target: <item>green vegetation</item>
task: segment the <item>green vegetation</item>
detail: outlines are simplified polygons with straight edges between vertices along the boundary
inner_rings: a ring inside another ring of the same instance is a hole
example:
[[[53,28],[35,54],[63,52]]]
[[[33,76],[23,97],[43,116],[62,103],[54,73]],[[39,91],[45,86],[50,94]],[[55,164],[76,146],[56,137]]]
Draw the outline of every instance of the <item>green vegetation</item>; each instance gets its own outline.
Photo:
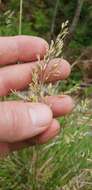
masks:
[[[85,88],[84,92],[82,89],[82,96],[79,92],[71,94],[76,98],[77,105],[73,113],[66,117],[60,118],[61,128],[61,132],[59,136],[55,139],[47,144],[39,147],[39,159],[37,165],[37,190],[92,190],[92,128],[91,130],[92,122],[92,100],[88,96],[90,90]],[[60,0],[57,10],[56,15],[54,15],[56,6],[56,0],[51,1],[47,0],[32,0],[28,1],[23,1],[23,15],[22,34],[31,35],[35,35],[40,36],[44,38],[49,42],[52,36],[55,39],[60,30],[61,24],[64,20],[69,20],[70,28],[76,11],[77,1],[73,0],[71,1],[67,0]],[[33,148],[30,148],[14,153],[6,158],[0,160],[0,190],[34,190],[33,177],[33,169],[34,165],[33,152]],[[85,0],[81,10],[80,17],[74,33],[65,50],[64,56],[72,63],[78,58],[83,50],[87,47],[92,46],[92,4],[91,0]],[[19,34],[19,0],[10,0],[6,1],[1,0],[0,7],[1,12],[0,17],[0,35],[4,36],[8,35],[10,36]],[[79,84],[83,79],[83,73],[81,69],[75,67],[69,79],[61,83],[60,90],[65,91],[70,91],[74,86]],[[77,92],[77,87],[75,89]],[[92,91],[92,87],[91,90],[90,95]]]

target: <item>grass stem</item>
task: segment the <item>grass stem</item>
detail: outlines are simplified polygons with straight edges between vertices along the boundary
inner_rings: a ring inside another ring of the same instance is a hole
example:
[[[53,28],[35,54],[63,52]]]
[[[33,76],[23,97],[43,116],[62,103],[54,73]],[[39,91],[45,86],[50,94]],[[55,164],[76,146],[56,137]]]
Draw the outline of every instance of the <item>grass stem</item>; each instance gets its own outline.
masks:
[[[23,34],[22,33],[22,23],[23,11],[23,0],[20,0],[20,6],[19,19],[19,35]]]

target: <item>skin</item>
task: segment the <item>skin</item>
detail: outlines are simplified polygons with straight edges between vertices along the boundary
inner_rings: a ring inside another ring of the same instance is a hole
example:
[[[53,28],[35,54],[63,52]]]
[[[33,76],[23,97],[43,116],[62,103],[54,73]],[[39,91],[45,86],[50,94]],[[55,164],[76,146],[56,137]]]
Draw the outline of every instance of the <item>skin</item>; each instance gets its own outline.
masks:
[[[53,138],[58,134],[60,130],[60,126],[56,118],[70,113],[72,110],[74,105],[71,97],[59,95],[60,96],[46,97],[46,104],[40,103],[31,103],[20,101],[16,101],[0,102],[0,156],[11,152],[15,150],[18,150],[27,146],[38,144],[42,144]],[[0,96],[2,97],[10,93],[11,89],[21,90],[28,86],[31,81],[31,77],[32,69],[37,63],[37,56],[39,53],[42,60],[48,48],[47,42],[42,39],[37,37],[23,36],[16,36],[14,37],[0,37],[0,63],[1,67],[0,70]],[[50,66],[57,62],[59,70],[58,77],[50,76],[49,81],[54,81],[66,79],[70,73],[70,66],[68,62],[64,60],[59,58],[60,59],[55,59],[51,61]],[[19,61],[22,64],[15,64]]]

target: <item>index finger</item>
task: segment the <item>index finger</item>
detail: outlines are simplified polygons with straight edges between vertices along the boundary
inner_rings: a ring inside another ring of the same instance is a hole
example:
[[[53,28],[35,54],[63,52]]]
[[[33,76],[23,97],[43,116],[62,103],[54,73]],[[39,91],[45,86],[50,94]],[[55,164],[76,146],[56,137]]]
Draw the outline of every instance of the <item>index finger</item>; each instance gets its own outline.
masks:
[[[41,55],[40,56],[42,59],[44,55],[45,54],[47,49],[48,49],[48,45],[46,41],[43,39],[39,37],[27,36],[16,36],[14,37],[0,37],[0,65],[3,65],[15,63],[19,61],[20,62],[26,62],[35,61],[37,59],[37,55]]]

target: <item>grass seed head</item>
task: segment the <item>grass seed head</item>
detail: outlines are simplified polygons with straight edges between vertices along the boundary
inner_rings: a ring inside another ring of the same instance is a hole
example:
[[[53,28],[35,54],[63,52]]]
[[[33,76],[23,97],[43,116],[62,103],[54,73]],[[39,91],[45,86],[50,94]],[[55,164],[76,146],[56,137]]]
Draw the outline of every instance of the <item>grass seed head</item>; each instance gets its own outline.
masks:
[[[57,90],[57,84],[53,86],[51,82],[49,83],[50,76],[57,77],[60,73],[59,69],[59,65],[56,63],[51,66],[49,70],[49,67],[48,69],[50,61],[54,59],[62,56],[63,47],[64,43],[64,39],[68,32],[68,26],[67,28],[68,22],[67,20],[66,22],[62,24],[60,32],[55,41],[55,43],[52,39],[50,46],[49,45],[49,49],[44,57],[43,62],[40,60],[40,56],[38,54],[37,57],[38,61],[37,65],[35,69],[33,69],[32,74],[32,80],[30,84],[29,85],[28,93],[28,97],[26,97],[26,101],[27,100],[34,102],[38,102],[42,100],[45,96],[50,95],[56,94]],[[18,93],[17,95],[19,95]]]

